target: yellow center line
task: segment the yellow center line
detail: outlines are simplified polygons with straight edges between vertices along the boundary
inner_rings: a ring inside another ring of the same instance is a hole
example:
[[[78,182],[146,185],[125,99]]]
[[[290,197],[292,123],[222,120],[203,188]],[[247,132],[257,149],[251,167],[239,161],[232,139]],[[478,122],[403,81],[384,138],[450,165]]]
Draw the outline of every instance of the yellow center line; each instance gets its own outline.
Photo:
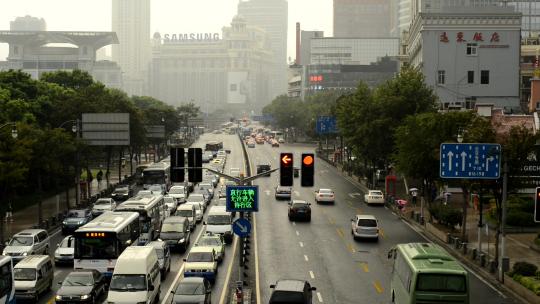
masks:
[[[380,236],[383,238],[385,238],[384,230],[381,228],[380,227],[379,232]]]
[[[344,234],[341,228],[336,228],[336,230],[338,234],[342,239],[344,238]]]
[[[368,264],[366,263],[362,263],[364,262],[360,263],[359,262],[359,266],[363,269],[363,271],[367,273],[368,272],[369,272]]]
[[[350,252],[353,253],[354,253],[355,249],[354,251],[354,246],[350,243],[348,243],[347,246]]]
[[[373,282],[373,284],[377,292],[377,293],[381,294],[385,291],[384,290],[381,285],[379,281],[377,281],[377,280]]]
[[[334,225],[335,224],[335,220],[334,219],[329,217],[328,220],[330,223],[330,224]]]

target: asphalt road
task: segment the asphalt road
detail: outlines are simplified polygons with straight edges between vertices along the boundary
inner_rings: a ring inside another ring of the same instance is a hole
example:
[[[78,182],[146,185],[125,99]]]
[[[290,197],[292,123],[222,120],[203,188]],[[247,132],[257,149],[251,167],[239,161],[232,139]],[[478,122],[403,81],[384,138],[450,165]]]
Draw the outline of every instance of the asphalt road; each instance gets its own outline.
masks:
[[[228,155],[226,162],[226,173],[231,168],[244,168],[244,161],[240,143],[236,135],[216,134],[205,134],[192,146],[204,148],[204,144],[209,141],[216,140],[223,141],[225,149],[231,149],[231,154]],[[230,277],[231,267],[234,256],[233,250],[237,241],[236,237],[232,244],[226,246],[226,251],[225,258],[220,265],[216,282],[213,287],[212,292],[212,303],[224,303],[225,296],[223,287],[229,285],[226,284]],[[176,287],[183,274],[183,259],[189,251],[189,248],[186,253],[172,252],[171,271],[161,283],[161,303],[170,303],[171,299],[170,295],[172,290]],[[73,269],[73,265],[55,265],[53,288],[50,292],[41,296],[39,303],[54,303],[55,292],[59,287],[58,282],[61,282]],[[51,257],[54,258],[54,251],[63,238],[60,231],[51,234]],[[199,223],[196,227],[191,236],[191,247],[201,235],[204,229],[203,223]],[[221,185],[218,185],[215,189],[214,202],[218,199],[218,192]],[[141,189],[135,189],[135,193]],[[103,302],[107,298],[104,297]]]
[[[254,219],[256,245],[255,254],[258,265],[256,269],[259,280],[258,303],[268,303],[271,290],[268,286],[279,279],[288,278],[305,279],[318,289],[313,294],[313,303],[390,303],[390,284],[392,263],[387,259],[387,252],[394,244],[413,242],[427,242],[421,235],[384,207],[371,207],[363,203],[363,192],[335,171],[333,167],[317,159],[315,165],[315,188],[303,188],[299,186],[300,180],[296,177],[293,189],[293,198],[305,200],[312,203],[312,223],[300,222],[290,222],[287,217],[287,202],[274,200],[274,188],[279,184],[279,171],[266,178],[262,178],[255,181],[260,187],[260,197],[259,210]],[[295,165],[299,167],[300,156],[301,152],[313,152],[315,147],[282,144],[280,148],[272,148],[268,143],[248,149],[253,169],[258,164],[270,163],[273,169],[279,166],[279,152],[293,152]],[[355,241],[351,235],[351,218],[360,213],[373,215],[377,217],[382,227],[379,242]],[[517,303],[501,294],[475,275],[471,273],[471,303]],[[319,205],[314,203],[314,191],[320,187],[333,189],[336,194],[336,205]]]

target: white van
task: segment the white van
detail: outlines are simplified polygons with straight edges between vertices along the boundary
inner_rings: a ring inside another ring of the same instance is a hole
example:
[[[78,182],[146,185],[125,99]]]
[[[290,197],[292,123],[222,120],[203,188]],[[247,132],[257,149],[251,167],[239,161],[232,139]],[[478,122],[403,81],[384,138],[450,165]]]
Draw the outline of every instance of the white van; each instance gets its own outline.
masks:
[[[212,206],[209,211],[207,219],[204,223],[206,226],[206,232],[210,232],[214,234],[219,234],[223,235],[225,243],[229,244],[233,241],[232,222],[232,218],[231,213],[226,211],[226,206]]]
[[[188,218],[188,219],[190,223],[190,227],[192,231],[196,223],[196,213],[195,206],[190,204],[183,204],[179,206],[178,206],[176,211],[174,215]]]
[[[121,304],[140,303],[158,303],[160,296],[160,288],[161,278],[159,262],[157,255],[153,247],[149,246],[135,246],[126,248],[117,260],[111,280],[107,299],[107,303]]]
[[[51,289],[53,281],[54,273],[51,257],[47,255],[34,255],[26,257],[16,264],[13,271],[15,288],[15,296],[17,300],[29,300],[37,304],[40,295]]]

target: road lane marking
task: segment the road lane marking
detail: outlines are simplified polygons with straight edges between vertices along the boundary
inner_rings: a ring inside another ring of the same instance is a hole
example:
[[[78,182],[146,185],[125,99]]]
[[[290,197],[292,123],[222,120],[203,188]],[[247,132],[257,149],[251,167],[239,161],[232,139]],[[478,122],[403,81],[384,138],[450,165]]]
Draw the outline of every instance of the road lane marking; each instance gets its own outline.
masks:
[[[296,222],[292,222],[292,225],[295,226],[296,226]]]
[[[385,234],[383,229],[381,227],[379,230],[379,234],[380,234],[382,238],[385,238]]]
[[[373,284],[377,292],[377,293],[381,294],[385,291],[384,290],[381,285],[379,281],[377,280],[373,282]]]
[[[304,258],[307,263],[309,260],[307,255],[304,255]]]
[[[354,253],[355,252],[354,247],[351,243],[349,243],[347,244],[348,250],[352,253]]]
[[[299,236],[299,231],[296,230],[296,235]]]
[[[323,303],[323,300],[320,292],[317,292],[317,297],[319,302],[322,303]]]
[[[303,242],[299,242],[300,247],[304,247],[304,246]]]
[[[225,298],[228,293],[227,286],[228,286],[233,264],[234,264],[234,259],[236,251],[237,245],[238,237],[235,236],[233,244],[232,243],[233,248],[232,257],[233,257],[230,262],[227,272],[220,299],[219,303],[222,304],[224,303]],[[257,251],[256,246],[255,244],[256,259],[256,263],[258,262]],[[258,264],[256,264],[256,275],[258,279]],[[256,243],[256,240],[254,236],[254,240]],[[255,233],[255,228],[254,230],[254,235]]]
[[[359,262],[360,267],[364,270],[363,271],[367,273],[368,272],[369,272],[368,264],[366,263],[362,263],[364,262],[360,263]]]
[[[342,239],[344,238],[344,234],[342,229],[340,228],[336,228],[336,230],[338,234]]]
[[[313,271],[309,271],[309,272],[311,279],[315,279],[315,277]]]

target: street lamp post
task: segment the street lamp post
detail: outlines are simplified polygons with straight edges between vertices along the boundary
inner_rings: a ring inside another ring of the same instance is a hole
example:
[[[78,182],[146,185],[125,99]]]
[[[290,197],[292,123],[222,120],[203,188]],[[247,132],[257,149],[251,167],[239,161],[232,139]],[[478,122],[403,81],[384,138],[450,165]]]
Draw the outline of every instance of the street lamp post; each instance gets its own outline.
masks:
[[[7,204],[1,204],[0,209],[1,210],[0,215],[0,244],[4,244],[4,223],[5,213],[4,206]],[[17,139],[18,137],[18,133],[17,129],[16,124],[15,122],[8,122],[1,125],[0,126],[0,130],[8,126],[12,126],[11,135],[13,139]]]
[[[75,189],[76,193],[76,206],[79,206],[80,202],[80,195],[81,191],[80,186],[80,177],[79,160],[80,156],[79,155],[79,150],[77,146],[76,148],[75,163],[75,181],[76,185]],[[74,120],[69,120],[62,123],[58,128],[62,128],[65,124],[69,123],[73,123],[73,124],[71,129],[77,139],[81,138],[80,137],[80,122],[79,118]]]

